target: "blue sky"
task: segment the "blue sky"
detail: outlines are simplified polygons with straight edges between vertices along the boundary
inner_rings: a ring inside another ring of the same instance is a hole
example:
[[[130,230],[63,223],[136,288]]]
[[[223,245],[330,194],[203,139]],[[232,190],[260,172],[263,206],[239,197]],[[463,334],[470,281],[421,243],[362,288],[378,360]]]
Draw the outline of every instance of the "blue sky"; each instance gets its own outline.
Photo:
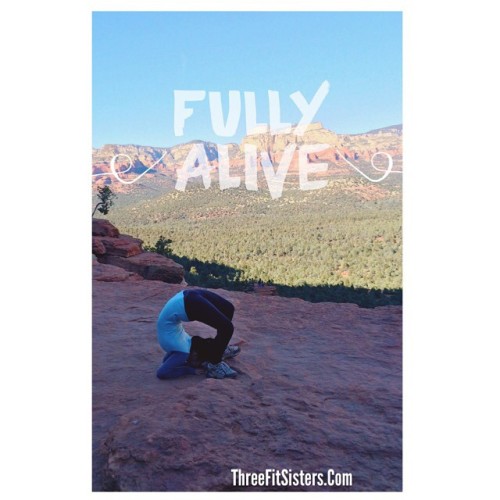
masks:
[[[330,81],[330,91],[314,120],[339,133],[357,133],[402,122],[402,14],[398,12],[93,12],[93,145],[98,148],[104,144],[135,144],[155,146],[170,146],[195,139],[209,140],[222,143],[239,142],[245,133],[244,104],[239,127],[234,137],[220,139],[212,130],[208,101],[189,103],[195,112],[186,122],[183,137],[174,137],[174,90],[200,90],[222,92],[223,104],[227,106],[229,90],[254,91],[256,95],[258,122],[269,121],[268,90],[280,91],[281,121],[296,123],[301,117],[300,112],[288,95],[299,90],[310,101],[323,80]]]

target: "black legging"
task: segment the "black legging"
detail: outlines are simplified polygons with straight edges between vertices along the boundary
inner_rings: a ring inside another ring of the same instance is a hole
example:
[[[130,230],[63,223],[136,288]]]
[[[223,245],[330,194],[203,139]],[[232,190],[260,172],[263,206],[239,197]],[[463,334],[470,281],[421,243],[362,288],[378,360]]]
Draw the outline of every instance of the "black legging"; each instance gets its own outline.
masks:
[[[214,363],[219,363],[226,348],[233,334],[234,328],[232,321],[235,308],[230,302],[213,292],[202,289],[184,290],[184,303],[186,313],[190,321],[200,321],[216,329],[217,333],[216,338],[204,338],[197,336],[192,336],[191,352],[196,354],[200,362],[207,361]]]

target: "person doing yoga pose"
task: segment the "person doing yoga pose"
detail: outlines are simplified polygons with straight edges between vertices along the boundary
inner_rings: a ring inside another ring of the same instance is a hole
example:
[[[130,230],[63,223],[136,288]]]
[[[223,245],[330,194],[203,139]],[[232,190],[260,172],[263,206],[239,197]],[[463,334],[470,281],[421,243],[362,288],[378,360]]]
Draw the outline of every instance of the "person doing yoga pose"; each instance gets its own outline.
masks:
[[[196,368],[201,366],[205,367],[207,377],[216,378],[233,378],[238,374],[222,360],[236,356],[240,351],[240,347],[228,345],[233,334],[234,328],[232,321],[235,309],[232,303],[215,293],[205,289],[187,289],[177,293],[165,304],[158,318],[157,329],[159,345],[167,352],[157,372],[157,377],[161,379],[175,378],[187,374],[196,374]],[[197,336],[192,337],[185,331],[182,322],[199,321],[217,329],[216,338],[204,338]]]

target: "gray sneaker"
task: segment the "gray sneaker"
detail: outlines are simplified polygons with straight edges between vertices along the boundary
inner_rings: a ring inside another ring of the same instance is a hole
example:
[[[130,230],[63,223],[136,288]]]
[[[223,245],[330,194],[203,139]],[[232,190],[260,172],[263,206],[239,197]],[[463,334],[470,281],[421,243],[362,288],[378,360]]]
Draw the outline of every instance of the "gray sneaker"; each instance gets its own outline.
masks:
[[[239,354],[241,350],[240,346],[234,345],[228,345],[225,350],[222,357],[222,360],[233,358]]]
[[[207,363],[207,369],[206,376],[209,378],[223,379],[224,378],[233,378],[237,376],[237,372],[231,368],[224,362],[222,361],[217,364]]]

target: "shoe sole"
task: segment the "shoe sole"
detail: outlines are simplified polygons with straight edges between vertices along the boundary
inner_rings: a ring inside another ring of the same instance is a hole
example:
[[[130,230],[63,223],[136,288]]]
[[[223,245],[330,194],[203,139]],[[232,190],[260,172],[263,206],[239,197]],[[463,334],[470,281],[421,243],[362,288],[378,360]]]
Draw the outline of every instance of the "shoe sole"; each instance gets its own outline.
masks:
[[[226,356],[223,356],[222,360],[231,359],[235,357],[241,352],[241,347],[238,351],[233,354],[230,354]]]

